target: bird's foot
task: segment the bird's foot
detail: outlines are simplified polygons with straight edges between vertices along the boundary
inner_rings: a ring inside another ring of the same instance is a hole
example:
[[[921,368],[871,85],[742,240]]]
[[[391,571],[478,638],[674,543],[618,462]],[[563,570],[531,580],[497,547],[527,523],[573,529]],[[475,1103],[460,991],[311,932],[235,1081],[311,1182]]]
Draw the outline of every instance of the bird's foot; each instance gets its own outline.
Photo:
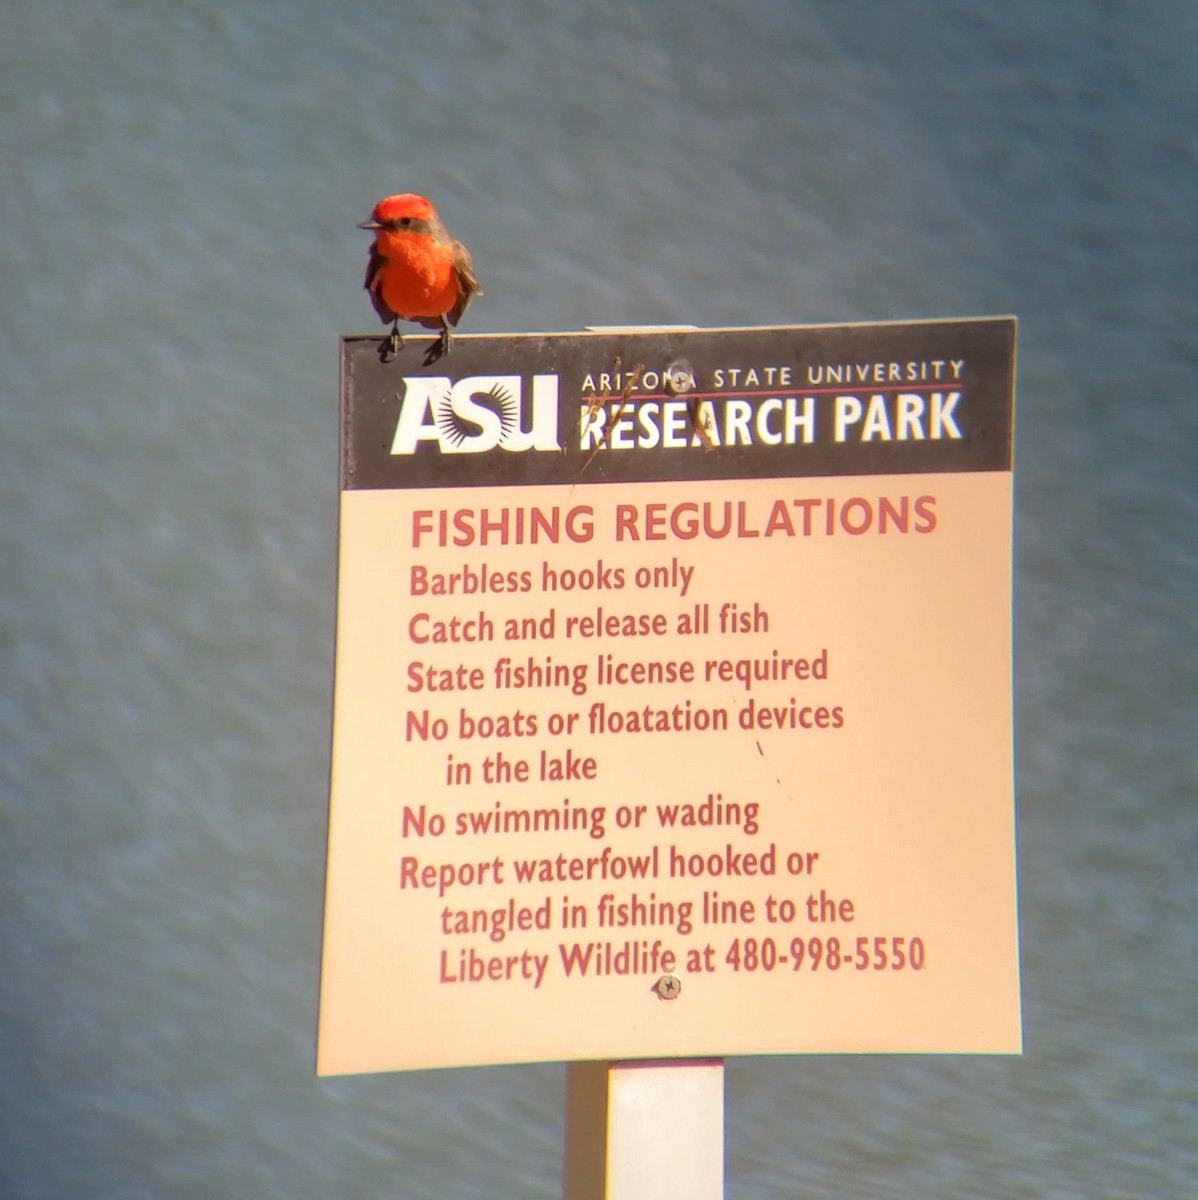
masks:
[[[380,342],[377,354],[381,363],[390,363],[396,359],[403,345],[403,340],[397,326],[393,326],[388,336]]]
[[[452,336],[448,326],[443,326],[440,337],[430,346],[424,361],[424,365],[428,366],[446,356],[450,351],[452,344]]]

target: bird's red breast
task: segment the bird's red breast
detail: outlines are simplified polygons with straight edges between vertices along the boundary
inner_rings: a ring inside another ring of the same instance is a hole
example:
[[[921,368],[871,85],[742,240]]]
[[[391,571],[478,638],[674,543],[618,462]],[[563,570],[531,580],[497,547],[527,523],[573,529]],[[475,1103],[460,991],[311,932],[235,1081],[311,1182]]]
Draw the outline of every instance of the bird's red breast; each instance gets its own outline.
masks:
[[[462,244],[451,238],[428,199],[414,194],[400,194],[383,198],[374,208],[371,218],[358,226],[375,232],[364,283],[382,322],[400,319],[414,320],[431,329],[442,326],[442,316],[455,326],[473,294],[482,292],[475,277],[470,254]]]

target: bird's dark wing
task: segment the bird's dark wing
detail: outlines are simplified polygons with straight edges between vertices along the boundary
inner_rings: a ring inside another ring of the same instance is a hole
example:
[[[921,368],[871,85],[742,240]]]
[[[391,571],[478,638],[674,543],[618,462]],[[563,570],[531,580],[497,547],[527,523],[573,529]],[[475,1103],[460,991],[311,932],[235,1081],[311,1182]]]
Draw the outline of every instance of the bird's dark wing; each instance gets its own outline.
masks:
[[[459,286],[459,296],[453,308],[445,315],[449,322],[456,326],[460,318],[466,309],[473,295],[482,295],[483,292],[475,276],[470,253],[462,243],[453,240],[453,263]]]
[[[381,289],[378,285],[378,276],[386,260],[378,251],[376,243],[372,243],[369,255],[364,284],[365,289],[368,290],[372,304],[381,321],[385,323],[394,321],[398,316],[386,303],[382,298]]]

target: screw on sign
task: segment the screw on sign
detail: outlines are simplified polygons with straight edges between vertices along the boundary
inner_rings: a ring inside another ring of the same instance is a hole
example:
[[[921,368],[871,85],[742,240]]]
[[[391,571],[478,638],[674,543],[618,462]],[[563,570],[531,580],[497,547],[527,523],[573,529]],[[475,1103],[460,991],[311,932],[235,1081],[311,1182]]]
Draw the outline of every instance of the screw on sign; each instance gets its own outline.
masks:
[[[689,361],[684,358],[679,358],[669,364],[664,373],[664,383],[665,391],[670,395],[680,395],[691,391],[694,386],[694,378],[693,369]]]
[[[681,981],[674,975],[663,975],[654,985],[652,989],[661,1000],[674,1000],[679,996],[681,989]]]

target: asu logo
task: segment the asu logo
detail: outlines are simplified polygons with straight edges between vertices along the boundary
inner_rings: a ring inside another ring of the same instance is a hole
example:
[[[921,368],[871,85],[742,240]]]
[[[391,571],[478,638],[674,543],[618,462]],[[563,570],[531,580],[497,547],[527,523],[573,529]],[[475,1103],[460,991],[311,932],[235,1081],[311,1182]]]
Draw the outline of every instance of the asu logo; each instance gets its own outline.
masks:
[[[391,448],[391,455],[414,454],[421,441],[436,441],[442,454],[482,453],[498,448],[513,452],[532,450],[558,452],[558,377],[554,374],[536,374],[531,377],[530,397],[525,395],[525,378],[518,375],[484,375],[452,380],[448,377],[405,377],[400,411]]]

